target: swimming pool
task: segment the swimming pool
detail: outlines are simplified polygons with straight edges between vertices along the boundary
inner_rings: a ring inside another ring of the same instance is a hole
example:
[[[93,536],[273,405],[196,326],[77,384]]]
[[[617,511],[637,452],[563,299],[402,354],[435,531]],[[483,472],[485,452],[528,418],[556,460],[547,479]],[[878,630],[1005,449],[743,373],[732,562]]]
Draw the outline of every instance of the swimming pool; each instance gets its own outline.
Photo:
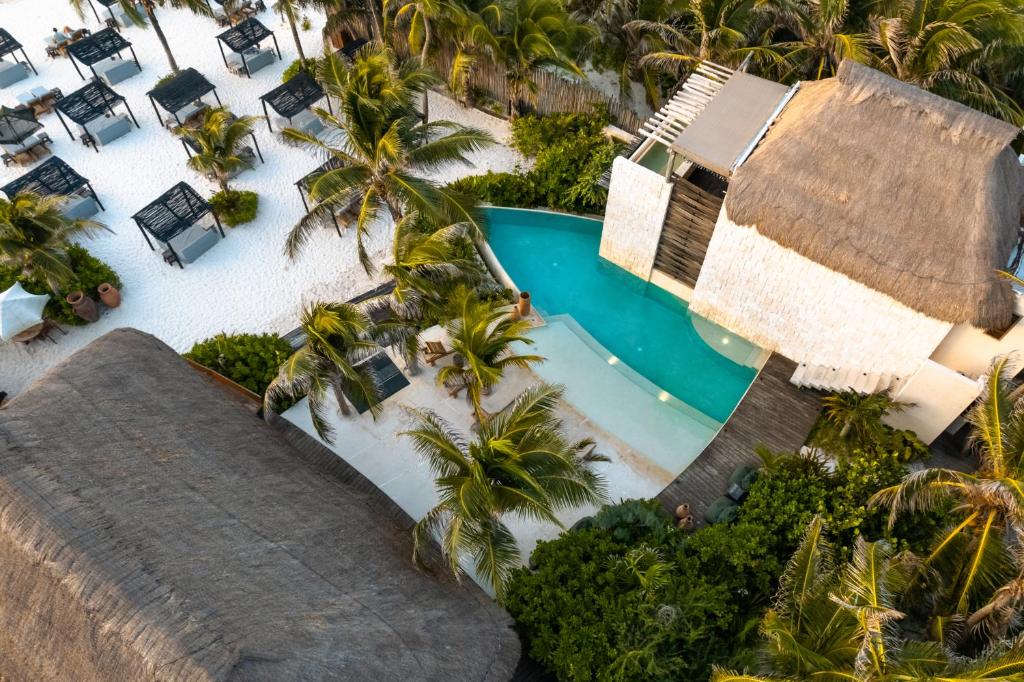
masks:
[[[729,358],[757,358],[759,350],[747,341],[702,318],[690,314],[686,303],[673,295],[638,278],[598,257],[602,222],[577,216],[521,209],[486,208],[489,246],[518,289],[531,292],[533,304],[545,315],[569,315],[610,354],[609,364],[623,363],[666,393],[721,423],[727,420],[756,374],[756,368]],[[712,346],[712,342],[730,354],[728,358]]]

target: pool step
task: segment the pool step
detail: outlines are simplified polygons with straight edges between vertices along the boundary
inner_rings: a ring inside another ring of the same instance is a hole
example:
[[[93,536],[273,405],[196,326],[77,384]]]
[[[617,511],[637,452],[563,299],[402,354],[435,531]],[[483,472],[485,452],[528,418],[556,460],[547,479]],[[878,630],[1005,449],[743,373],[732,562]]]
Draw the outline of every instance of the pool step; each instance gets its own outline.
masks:
[[[857,369],[829,367],[800,362],[790,380],[795,385],[825,391],[835,392],[842,391],[852,391],[862,394],[869,394],[886,390],[894,390],[901,382],[900,378],[888,373],[866,372]]]

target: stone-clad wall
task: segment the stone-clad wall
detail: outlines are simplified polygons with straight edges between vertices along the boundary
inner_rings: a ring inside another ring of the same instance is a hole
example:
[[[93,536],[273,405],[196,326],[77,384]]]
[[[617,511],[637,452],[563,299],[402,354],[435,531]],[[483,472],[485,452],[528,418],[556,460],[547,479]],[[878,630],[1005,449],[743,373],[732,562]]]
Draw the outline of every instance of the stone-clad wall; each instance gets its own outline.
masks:
[[[600,246],[600,256],[645,280],[650,278],[662,228],[673,186],[662,175],[619,156],[614,162]]]
[[[783,247],[758,233],[754,228],[733,223],[722,209],[691,302],[690,309],[763,347],[798,362],[907,377],[914,373],[947,335],[953,325],[926,316],[881,293]]]

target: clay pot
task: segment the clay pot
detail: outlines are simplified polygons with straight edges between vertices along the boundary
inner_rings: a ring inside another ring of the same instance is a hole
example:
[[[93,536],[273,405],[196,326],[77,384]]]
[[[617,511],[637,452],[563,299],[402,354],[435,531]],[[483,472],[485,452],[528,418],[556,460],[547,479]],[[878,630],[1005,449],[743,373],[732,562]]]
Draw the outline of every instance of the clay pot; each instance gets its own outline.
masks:
[[[693,529],[694,525],[694,519],[692,515],[687,515],[679,520],[677,527],[681,529],[688,530]]]
[[[690,514],[690,504],[684,503],[678,506],[675,511],[675,514],[677,518],[681,519],[685,517]]]
[[[81,291],[75,291],[70,293],[66,296],[66,300],[72,307],[73,312],[82,319],[88,322],[94,322],[98,320],[99,316],[99,312],[95,302]]]
[[[98,291],[101,301],[109,308],[117,308],[121,302],[121,297],[118,289],[109,283],[103,283],[98,286]]]
[[[531,311],[531,297],[529,293],[525,291],[520,293],[516,307],[520,317],[525,318],[529,316]]]

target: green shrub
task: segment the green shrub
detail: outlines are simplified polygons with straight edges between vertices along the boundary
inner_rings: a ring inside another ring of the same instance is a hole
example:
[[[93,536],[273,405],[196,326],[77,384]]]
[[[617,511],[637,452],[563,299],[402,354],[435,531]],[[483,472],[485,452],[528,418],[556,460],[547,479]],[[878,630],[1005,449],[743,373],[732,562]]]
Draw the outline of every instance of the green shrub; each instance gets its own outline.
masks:
[[[522,116],[512,121],[512,146],[521,153],[527,156],[536,156],[546,148],[560,143],[571,137],[581,136],[590,137],[602,135],[602,130],[610,122],[608,116],[600,114],[559,113],[546,116]]]
[[[296,59],[285,69],[282,75],[282,82],[286,82],[296,75],[303,66],[303,61],[300,59]],[[315,72],[317,61],[316,59],[311,58],[305,60],[305,69],[311,73]]]
[[[0,267],[0,291],[6,290],[17,281],[22,283],[24,290],[37,294],[47,294],[51,297],[44,310],[44,316],[59,323],[70,325],[82,325],[87,323],[78,317],[64,298],[67,292],[80,290],[92,298],[98,300],[98,286],[103,283],[109,283],[115,287],[121,288],[121,281],[116,273],[107,265],[93,256],[82,245],[70,244],[67,249],[71,269],[75,272],[75,279],[66,285],[62,294],[55,294],[44,281],[21,276],[19,272],[8,268]]]
[[[312,29],[312,21],[308,15],[303,15],[300,26],[302,31],[308,31]]]
[[[234,226],[250,222],[255,219],[258,211],[259,196],[254,192],[234,190],[229,190],[225,192],[219,192],[213,195],[210,200],[211,207],[223,224],[230,226]]]
[[[187,352],[182,354],[187,358],[219,373],[257,394],[262,396],[270,382],[275,378],[280,367],[293,351],[288,342],[276,334],[238,334],[228,335],[223,333],[197,343]]]

